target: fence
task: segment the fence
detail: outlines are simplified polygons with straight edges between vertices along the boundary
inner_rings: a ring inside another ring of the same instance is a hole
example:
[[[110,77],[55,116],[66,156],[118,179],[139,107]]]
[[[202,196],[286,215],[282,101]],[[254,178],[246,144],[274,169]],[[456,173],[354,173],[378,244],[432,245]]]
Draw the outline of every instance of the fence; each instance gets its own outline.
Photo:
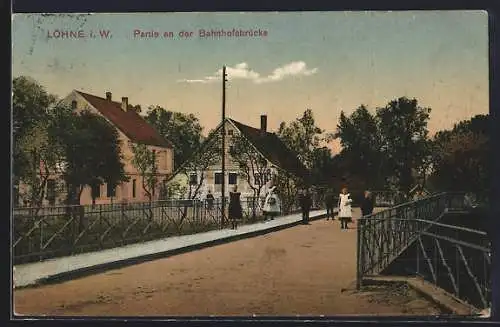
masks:
[[[217,198],[212,205],[198,200],[173,200],[157,201],[149,203],[109,204],[82,206],[69,206],[26,208],[14,208],[13,231],[13,257],[16,264],[114,247],[176,235],[194,234],[228,226],[227,215],[227,201],[224,215],[222,215],[221,201]],[[242,224],[258,221],[262,219],[262,199],[254,201],[250,198],[241,200],[243,215]]]
[[[359,290],[364,276],[379,274],[406,251],[408,259],[404,261],[404,270],[413,274],[418,275],[477,307],[484,308],[488,306],[490,295],[490,270],[491,266],[489,241],[486,232],[445,224],[438,222],[444,213],[464,209],[464,197],[462,193],[441,193],[428,198],[401,205],[372,215],[359,220],[358,238],[357,286]]]

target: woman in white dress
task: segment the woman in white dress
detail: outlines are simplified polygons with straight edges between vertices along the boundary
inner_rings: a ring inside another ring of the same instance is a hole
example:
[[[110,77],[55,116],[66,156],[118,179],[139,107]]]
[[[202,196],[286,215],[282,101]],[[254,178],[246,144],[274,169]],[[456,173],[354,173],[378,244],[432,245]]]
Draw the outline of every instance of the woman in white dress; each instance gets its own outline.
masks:
[[[352,200],[349,193],[348,192],[347,188],[344,187],[339,195],[338,214],[341,225],[341,229],[348,229],[348,223],[352,221],[352,210],[351,203],[352,205]]]
[[[272,220],[277,216],[280,214],[280,202],[279,198],[276,193],[276,188],[274,185],[269,191],[265,199],[264,207],[263,208],[264,216],[265,220],[268,220],[268,218]]]

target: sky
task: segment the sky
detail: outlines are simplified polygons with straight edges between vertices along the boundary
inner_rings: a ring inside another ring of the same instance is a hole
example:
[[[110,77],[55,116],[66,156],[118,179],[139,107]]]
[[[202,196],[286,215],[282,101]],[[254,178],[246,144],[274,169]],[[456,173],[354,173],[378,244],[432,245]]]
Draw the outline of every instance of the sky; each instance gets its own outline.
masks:
[[[251,126],[259,127],[261,114],[268,115],[268,128],[275,131],[282,121],[289,122],[301,116],[305,109],[312,110],[318,126],[328,132],[335,132],[341,110],[348,114],[364,103],[372,111],[399,97],[416,98],[421,106],[433,108],[428,126],[431,133],[453,127],[453,123],[489,112],[488,17],[486,11],[448,11],[336,12],[228,13],[134,13],[112,14],[14,14],[12,26],[12,76],[30,76],[44,86],[48,92],[64,97],[74,89],[105,97],[105,92],[110,91],[118,102],[125,95],[133,105],[140,104],[143,109],[155,104],[170,110],[196,114],[206,133],[220,122],[222,93],[221,80],[221,66],[227,66],[226,112],[228,116]],[[260,35],[210,37],[200,34],[200,30],[260,30]],[[83,37],[60,37],[70,31]],[[339,149],[338,141],[329,145],[336,153]],[[147,37],[157,31],[158,37]],[[107,36],[98,31],[110,31]]]

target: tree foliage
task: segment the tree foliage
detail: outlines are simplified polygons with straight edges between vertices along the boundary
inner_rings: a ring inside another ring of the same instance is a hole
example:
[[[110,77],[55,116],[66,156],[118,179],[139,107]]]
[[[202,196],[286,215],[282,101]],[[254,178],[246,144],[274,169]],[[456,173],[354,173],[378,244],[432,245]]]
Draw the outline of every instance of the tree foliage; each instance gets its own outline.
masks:
[[[159,182],[158,177],[158,169],[157,158],[155,152],[146,145],[142,144],[138,144],[132,143],[131,148],[133,155],[133,157],[131,161],[133,166],[137,169],[141,178],[141,184],[144,191],[150,203],[153,199],[155,190]]]
[[[85,186],[94,186],[106,183],[109,187],[113,187],[128,179],[125,175],[120,148],[119,136],[117,130],[107,122],[104,118],[86,110],[78,113],[74,112],[67,108],[59,108],[55,113],[55,119],[50,129],[53,140],[62,150],[61,162],[65,163],[62,174],[67,190],[67,203],[74,204],[79,204],[81,194]]]
[[[373,188],[379,187],[386,182],[382,177],[381,171],[384,167],[383,160],[385,156],[379,124],[376,115],[372,115],[368,110],[366,106],[360,105],[348,118],[343,111],[341,112],[337,130],[332,136],[334,138],[339,138],[342,146],[342,158],[347,160],[350,163],[344,168],[348,168],[350,174],[355,174],[364,180],[368,187]]]
[[[29,77],[22,76],[13,79],[13,96],[12,100],[13,118],[13,181],[16,189],[21,182],[25,186],[20,197],[25,205],[35,207],[40,207],[45,196],[47,182],[51,174],[57,174],[57,164],[60,158],[62,149],[54,142],[49,130],[54,123],[53,107],[57,97],[50,94],[39,84]]]
[[[427,150],[428,134],[427,124],[430,116],[431,108],[419,107],[417,99],[409,99],[405,97],[401,97],[396,100],[390,101],[385,107],[377,109],[377,113],[384,150],[386,154],[386,167],[394,171],[401,190],[406,193],[410,190],[415,181],[414,170],[419,168],[423,164],[423,160],[428,154]]]
[[[311,183],[315,185],[325,184],[329,184],[332,182],[333,178],[336,173],[334,159],[331,151],[328,147],[324,146],[313,149],[312,158],[311,176],[312,178]]]
[[[490,151],[490,140],[488,134],[488,129],[489,115],[476,115],[469,120],[465,120],[458,123],[450,130],[444,130],[439,132],[434,136],[433,143],[433,151],[432,164],[433,172],[430,179],[433,187],[440,190],[471,191],[481,196],[486,196],[490,187],[491,174],[489,165]]]
[[[209,167],[219,163],[222,157],[222,140],[221,129],[216,129],[210,133],[205,142],[195,150],[179,169],[179,172],[185,175],[189,182],[191,174],[195,174],[197,176],[196,183],[188,182],[187,195],[188,200],[197,198],[200,194],[202,186],[206,177],[206,172],[208,171]]]
[[[277,134],[282,141],[292,150],[296,152],[300,160],[307,168],[311,168],[313,165],[313,153],[315,148],[319,147],[323,138],[322,136],[323,130],[316,125],[312,110],[308,109],[304,111],[303,115],[290,123],[288,125],[284,122],[281,123]]]
[[[25,76],[21,76],[13,79],[12,89],[13,139],[13,157],[14,161],[13,172],[14,184],[17,184],[20,180],[33,179],[34,158],[38,156],[50,155],[50,150],[47,143],[46,128],[48,123],[50,107],[54,105],[56,97],[50,94],[39,84],[34,80]]]
[[[65,184],[67,195],[67,203],[78,204],[84,187],[104,183],[115,185],[126,179],[121,158],[118,131],[103,118],[88,111],[78,113],[74,112],[69,108],[56,103],[56,96],[48,94],[40,84],[28,77],[21,76],[13,79],[14,156],[14,183],[23,183],[27,187],[28,205],[39,206],[43,200],[48,178],[61,177]]]
[[[25,165],[19,180],[25,184],[25,192],[22,196],[23,203],[32,207],[37,207],[42,205],[48,180],[51,174],[57,173],[57,163],[60,158],[61,150],[57,145],[53,143],[48,132],[50,122],[49,117],[45,117],[25,131],[23,137],[18,140],[17,144],[22,150],[23,162]]]
[[[202,133],[203,129],[199,122],[198,118],[191,114],[170,111],[158,106],[151,106],[145,119],[156,128],[156,129],[164,138],[173,143],[174,147],[174,169],[176,169],[186,161],[192,154],[194,149],[198,149],[203,140]]]
[[[418,172],[425,173],[430,153],[427,125],[431,109],[418,106],[417,100],[403,97],[390,101],[385,107],[379,108],[372,115],[364,104],[358,108],[348,117],[342,112],[337,126],[337,130],[331,137],[340,138],[343,158],[350,161],[349,169],[355,174],[365,180],[366,186],[372,188],[381,188],[393,182],[397,184],[395,188],[407,193],[416,181]]]
[[[297,200],[298,192],[299,188],[305,186],[303,181],[298,178],[292,174],[283,170],[279,169],[273,180],[273,184],[278,190],[281,202],[282,208],[284,214],[288,214],[292,212],[297,206]]]

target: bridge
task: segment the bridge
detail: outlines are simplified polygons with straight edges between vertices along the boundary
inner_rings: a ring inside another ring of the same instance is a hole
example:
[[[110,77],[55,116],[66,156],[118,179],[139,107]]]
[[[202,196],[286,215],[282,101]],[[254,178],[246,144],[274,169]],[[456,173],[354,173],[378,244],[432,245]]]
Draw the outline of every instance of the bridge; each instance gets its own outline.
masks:
[[[300,214],[290,214],[268,222],[256,221],[234,230],[222,229],[153,240],[90,252],[16,264],[14,276],[19,284],[14,293],[15,313],[30,315],[106,315],[119,316],[236,315],[240,316],[299,315],[425,315],[456,314],[474,316],[490,306],[491,292],[490,272],[491,266],[491,250],[486,232],[479,226],[469,226],[475,214],[464,208],[463,194],[442,193],[420,200],[388,208],[377,208],[372,216],[361,218],[359,209],[354,208],[354,221],[349,230],[341,230],[338,221],[325,221],[323,209],[312,212],[312,222],[307,225],[300,224]],[[22,259],[28,257],[29,252],[19,252]]]

